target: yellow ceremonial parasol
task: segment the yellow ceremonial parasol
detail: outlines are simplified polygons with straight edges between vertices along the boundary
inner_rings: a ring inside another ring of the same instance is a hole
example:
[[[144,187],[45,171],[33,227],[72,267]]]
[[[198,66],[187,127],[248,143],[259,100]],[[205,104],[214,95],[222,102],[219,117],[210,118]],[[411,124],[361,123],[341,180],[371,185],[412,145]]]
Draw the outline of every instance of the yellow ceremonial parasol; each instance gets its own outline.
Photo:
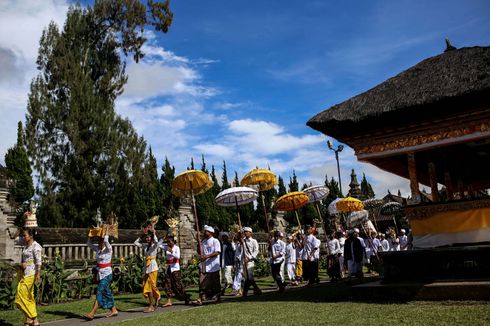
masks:
[[[336,203],[337,210],[342,213],[346,213],[358,211],[363,210],[364,206],[363,202],[355,198],[351,197],[345,197],[347,198],[343,198],[337,202]]]
[[[259,187],[259,191],[266,191],[272,189],[278,183],[276,175],[271,171],[267,169],[260,169],[257,167],[245,175],[241,181],[241,186],[246,186],[255,185]]]
[[[202,171],[198,170],[188,170],[181,173],[175,177],[172,183],[172,193],[178,197],[184,197],[190,195],[198,195],[203,193],[210,189],[213,185],[213,181],[210,179],[208,174]]]
[[[172,183],[172,193],[179,197],[184,197],[190,195],[191,197],[194,210],[195,221],[197,230],[197,239],[199,246],[201,246],[200,237],[200,231],[196,207],[195,200],[194,196],[204,193],[210,189],[211,189],[214,183],[210,178],[208,174],[202,171],[198,170],[187,170],[177,175],[174,179]],[[200,249],[200,253],[202,256],[203,251]]]
[[[301,208],[309,202],[309,196],[304,192],[298,191],[296,192],[291,192],[284,195],[277,199],[275,205],[277,210],[282,211],[295,211],[296,216],[299,228],[301,229],[301,224],[296,209]]]
[[[266,191],[272,189],[278,183],[276,175],[271,171],[267,169],[260,169],[257,167],[245,175],[241,181],[241,186],[257,186],[259,192]],[[267,214],[267,209],[265,205],[264,195],[261,196],[264,209],[264,211],[267,233],[269,233],[269,224]]]

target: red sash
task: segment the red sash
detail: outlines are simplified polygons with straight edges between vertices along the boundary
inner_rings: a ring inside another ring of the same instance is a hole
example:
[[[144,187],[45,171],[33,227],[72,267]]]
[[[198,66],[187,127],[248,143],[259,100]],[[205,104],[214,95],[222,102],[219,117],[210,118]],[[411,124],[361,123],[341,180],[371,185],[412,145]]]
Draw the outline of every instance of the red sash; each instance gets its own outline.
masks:
[[[180,260],[176,258],[169,258],[171,259],[167,259],[167,264],[173,264],[180,263]]]
[[[103,268],[110,267],[112,266],[112,263],[107,263],[103,264],[97,264],[98,269],[99,268]]]

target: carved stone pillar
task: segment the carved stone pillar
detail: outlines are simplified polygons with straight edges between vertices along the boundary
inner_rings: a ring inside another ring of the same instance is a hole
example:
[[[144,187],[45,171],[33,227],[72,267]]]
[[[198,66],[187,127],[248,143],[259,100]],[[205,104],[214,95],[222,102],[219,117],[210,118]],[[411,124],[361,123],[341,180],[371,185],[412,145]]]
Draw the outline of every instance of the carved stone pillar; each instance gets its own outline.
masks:
[[[176,239],[181,250],[181,261],[183,264],[187,264],[187,261],[197,254],[197,245],[195,226],[192,203],[185,198],[181,201],[181,205],[178,210],[180,219],[180,226],[179,224],[177,239]]]

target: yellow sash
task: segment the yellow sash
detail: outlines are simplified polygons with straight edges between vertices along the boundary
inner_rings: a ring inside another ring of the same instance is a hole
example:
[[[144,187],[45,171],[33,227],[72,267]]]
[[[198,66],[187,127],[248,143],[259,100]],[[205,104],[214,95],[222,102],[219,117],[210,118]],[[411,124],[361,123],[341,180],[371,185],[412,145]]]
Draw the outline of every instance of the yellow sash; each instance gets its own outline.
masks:
[[[147,256],[146,259],[146,266],[148,266],[152,263],[150,262],[156,259],[156,256]]]

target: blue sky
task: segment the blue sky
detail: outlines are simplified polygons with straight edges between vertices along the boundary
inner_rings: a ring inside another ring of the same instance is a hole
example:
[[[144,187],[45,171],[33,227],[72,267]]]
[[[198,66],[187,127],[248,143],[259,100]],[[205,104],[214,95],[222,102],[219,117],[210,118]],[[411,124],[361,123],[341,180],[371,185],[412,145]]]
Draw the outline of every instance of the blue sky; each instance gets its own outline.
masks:
[[[128,61],[129,82],[123,95],[117,102],[117,110],[122,115],[129,118],[151,146],[161,165],[166,155],[179,172],[184,170],[193,156],[197,164],[204,153],[208,166],[214,164],[220,174],[223,159],[227,162],[229,175],[237,170],[240,177],[254,166],[266,167],[268,163],[272,170],[286,178],[295,170],[301,182],[323,183],[325,175],[337,176],[334,157],[326,148],[326,137],[307,127],[306,121],[320,111],[369,89],[424,59],[442,53],[445,47],[444,38],[448,37],[456,47],[490,45],[490,1],[224,1],[174,0],[172,4],[174,21],[168,34],[147,33],[146,58],[138,64]],[[35,57],[41,32],[51,19],[62,25],[68,3],[62,0],[28,1],[21,2],[8,0],[0,2],[0,101],[0,113],[6,122],[0,133],[0,163],[8,148],[15,143],[17,121],[24,119],[28,86],[35,74]],[[341,153],[342,186],[347,189],[350,169],[354,168],[360,177],[364,171],[378,194],[383,194],[389,189],[408,194],[408,182],[369,165],[358,163],[352,150],[348,148]]]

